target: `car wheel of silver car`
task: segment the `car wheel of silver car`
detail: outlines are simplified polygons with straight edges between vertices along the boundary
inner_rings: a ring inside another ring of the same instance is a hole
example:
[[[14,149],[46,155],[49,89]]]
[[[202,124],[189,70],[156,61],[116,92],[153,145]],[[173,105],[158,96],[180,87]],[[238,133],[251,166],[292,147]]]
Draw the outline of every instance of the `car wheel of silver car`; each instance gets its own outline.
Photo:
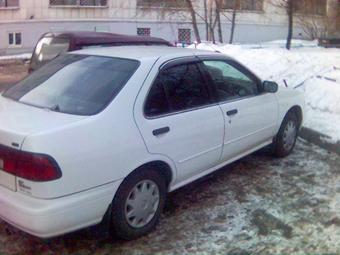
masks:
[[[112,203],[111,212],[111,233],[115,236],[123,239],[130,240],[137,238],[153,230],[159,221],[160,215],[164,206],[166,195],[166,183],[162,175],[157,170],[146,168],[139,169],[128,176],[120,186]]]
[[[275,139],[274,138],[273,149],[274,155],[278,157],[284,157],[290,154],[294,148],[297,139],[299,127],[299,123],[296,114],[293,112],[288,112],[283,121],[279,131]]]

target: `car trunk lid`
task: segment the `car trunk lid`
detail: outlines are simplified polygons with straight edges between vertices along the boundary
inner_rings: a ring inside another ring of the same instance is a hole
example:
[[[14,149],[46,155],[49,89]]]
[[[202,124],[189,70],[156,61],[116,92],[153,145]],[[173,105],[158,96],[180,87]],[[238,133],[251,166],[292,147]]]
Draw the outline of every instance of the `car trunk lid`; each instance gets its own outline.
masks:
[[[68,114],[65,114],[24,104],[1,96],[0,101],[0,144],[14,148],[20,149],[26,136],[36,133],[52,129],[72,123],[86,118],[86,116],[80,116]]]

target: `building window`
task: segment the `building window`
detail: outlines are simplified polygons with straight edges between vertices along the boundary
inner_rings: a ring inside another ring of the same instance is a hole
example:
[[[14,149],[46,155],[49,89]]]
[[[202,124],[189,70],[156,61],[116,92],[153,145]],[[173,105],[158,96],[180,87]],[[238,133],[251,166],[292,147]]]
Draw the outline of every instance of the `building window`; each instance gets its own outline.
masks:
[[[0,8],[6,8],[15,7],[19,7],[19,0],[0,0]]]
[[[137,8],[184,8],[186,7],[186,3],[185,0],[137,0]]]
[[[107,0],[50,0],[50,6],[61,6],[78,7],[106,7],[107,5]]]
[[[253,11],[262,11],[263,9],[263,0],[224,0],[224,9],[234,9],[236,6],[236,9],[240,10]]]
[[[137,28],[137,35],[142,36],[150,36],[151,34],[151,29],[149,28]]]
[[[21,46],[22,44],[22,34],[19,32],[11,32],[9,33],[8,34],[8,43],[10,47],[14,47]]]
[[[294,1],[294,12],[299,13],[314,15],[326,15],[327,10],[327,1],[323,0],[300,0],[298,1]]]
[[[184,43],[189,44],[191,43],[191,29],[178,29],[178,40],[180,43]]]

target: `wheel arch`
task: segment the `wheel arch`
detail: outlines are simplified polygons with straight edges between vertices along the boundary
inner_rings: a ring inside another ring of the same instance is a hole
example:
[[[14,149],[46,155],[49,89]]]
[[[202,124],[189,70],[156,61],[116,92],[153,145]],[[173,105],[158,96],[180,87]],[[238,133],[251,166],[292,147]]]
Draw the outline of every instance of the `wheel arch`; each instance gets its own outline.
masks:
[[[124,180],[130,176],[130,175],[134,174],[139,171],[150,168],[151,166],[154,170],[156,168],[161,174],[165,179],[167,188],[167,191],[169,191],[171,182],[174,180],[175,176],[175,169],[171,168],[170,164],[162,160],[153,160],[143,164],[136,168],[127,175],[124,179]],[[104,215],[103,216],[101,223],[99,224],[100,228],[100,229],[104,229],[104,231],[108,231],[107,227],[109,224],[112,215],[111,213],[112,203],[110,203]],[[116,194],[114,194],[112,201],[114,201]],[[121,186],[124,181],[123,180],[120,184],[120,186]]]
[[[296,105],[290,108],[286,114],[286,117],[288,113],[294,113],[296,116],[298,120],[299,128],[300,128],[303,122],[303,112],[301,107],[302,106]]]
[[[162,160],[152,160],[154,161],[150,161],[143,164],[138,167],[126,176],[125,179],[129,177],[130,175],[134,174],[139,171],[141,171],[145,169],[151,169],[149,168],[156,169],[164,177],[167,187],[168,191],[170,186],[170,185],[173,180],[175,176],[174,170],[171,167],[168,163]]]

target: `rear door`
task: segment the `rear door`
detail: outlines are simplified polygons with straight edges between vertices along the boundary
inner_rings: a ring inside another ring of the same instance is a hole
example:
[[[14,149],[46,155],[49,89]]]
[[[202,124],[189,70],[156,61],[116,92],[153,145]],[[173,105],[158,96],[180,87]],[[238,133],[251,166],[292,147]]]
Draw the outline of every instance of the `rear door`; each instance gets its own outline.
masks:
[[[175,164],[177,168],[177,183],[185,180],[195,175],[216,165],[219,161],[221,155],[224,132],[224,120],[221,110],[216,102],[213,101],[212,96],[207,87],[196,58],[192,57],[169,63],[158,72],[158,67],[154,68],[147,79],[137,99],[135,110],[135,117],[140,130],[150,153],[164,155],[170,158]]]
[[[270,142],[275,134],[277,124],[278,106],[275,95],[270,93],[262,93],[260,80],[245,68],[233,60],[225,59],[210,59],[208,58],[203,60],[203,67],[207,72],[211,79],[212,85],[216,88],[218,100],[224,116],[225,124],[225,132],[223,153],[221,158],[223,162],[239,156],[268,142]]]

